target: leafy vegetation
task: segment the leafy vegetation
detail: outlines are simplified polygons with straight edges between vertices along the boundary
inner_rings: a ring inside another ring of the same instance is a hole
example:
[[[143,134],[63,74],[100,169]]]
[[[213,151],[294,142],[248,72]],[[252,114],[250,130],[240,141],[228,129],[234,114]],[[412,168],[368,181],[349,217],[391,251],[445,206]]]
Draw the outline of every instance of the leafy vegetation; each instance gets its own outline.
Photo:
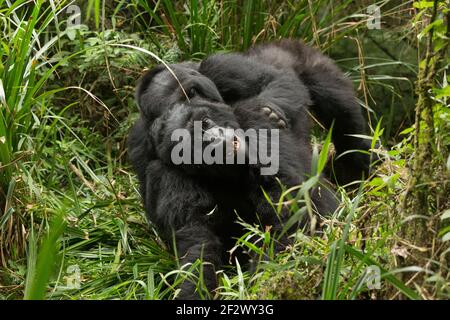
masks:
[[[127,161],[125,144],[127,132],[138,114],[133,95],[135,82],[143,70],[156,64],[158,59],[173,63],[188,59],[198,60],[213,52],[244,49],[258,42],[288,37],[300,38],[334,58],[354,82],[361,105],[367,112],[373,144],[380,141],[383,147],[375,150],[383,160],[370,178],[351,189],[339,188],[343,204],[333,217],[316,221],[320,231],[299,230],[294,234],[295,244],[280,254],[274,256],[271,233],[240,221],[248,231],[235,243],[262,258],[254,273],[249,273],[237,260],[219,273],[220,287],[215,295],[221,299],[446,299],[450,296],[449,258],[450,254],[450,100],[449,73],[450,4],[448,0],[420,1],[314,1],[192,0],[188,1],[104,0],[75,1],[57,0],[0,0],[0,215],[0,299],[170,299],[176,296],[178,283],[188,277],[202,289],[202,279],[194,279],[192,270],[203,265],[177,266],[173,252],[164,245],[144,217],[136,179]],[[310,211],[308,191],[324,168],[330,146],[329,136],[315,135],[314,140],[314,171],[312,177],[299,187],[296,199],[281,199],[272,205],[278,210],[281,203],[290,203],[292,212],[292,223]],[[380,9],[381,29],[370,29],[372,3]]]

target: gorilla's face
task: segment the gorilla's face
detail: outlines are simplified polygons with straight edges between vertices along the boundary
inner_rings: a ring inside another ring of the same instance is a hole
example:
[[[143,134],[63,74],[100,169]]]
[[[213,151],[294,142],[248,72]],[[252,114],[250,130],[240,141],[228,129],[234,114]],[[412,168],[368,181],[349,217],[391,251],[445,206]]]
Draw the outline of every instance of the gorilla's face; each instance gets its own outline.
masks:
[[[232,176],[236,171],[235,161],[241,146],[241,141],[234,133],[234,129],[238,129],[239,125],[231,107],[224,103],[214,83],[191,67],[182,64],[171,66],[172,73],[161,66],[149,71],[142,79],[137,91],[137,99],[141,110],[149,125],[149,129],[159,157],[168,163],[182,167],[187,172],[194,174],[210,175],[223,177]]]
[[[161,132],[161,126],[165,126],[164,135],[158,143],[161,156],[169,163],[180,166],[188,173],[197,175],[214,176],[222,178],[232,177],[238,174],[237,167],[237,159],[238,155],[245,158],[245,155],[239,155],[240,150],[245,150],[240,139],[234,132],[239,126],[230,107],[220,103],[200,104],[175,104],[172,108],[167,119],[156,120],[152,128],[154,137],[156,132]]]

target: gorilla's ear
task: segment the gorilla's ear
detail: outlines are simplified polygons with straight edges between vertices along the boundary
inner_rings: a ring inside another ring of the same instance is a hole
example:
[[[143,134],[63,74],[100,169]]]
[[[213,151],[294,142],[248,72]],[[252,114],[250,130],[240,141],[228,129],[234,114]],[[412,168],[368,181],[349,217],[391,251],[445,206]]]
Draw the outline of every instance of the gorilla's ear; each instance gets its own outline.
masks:
[[[140,109],[142,110],[142,107],[141,98],[144,93],[149,86],[153,79],[157,74],[165,69],[164,65],[157,65],[157,66],[150,70],[145,73],[138,81],[135,94],[135,99],[137,102]]]

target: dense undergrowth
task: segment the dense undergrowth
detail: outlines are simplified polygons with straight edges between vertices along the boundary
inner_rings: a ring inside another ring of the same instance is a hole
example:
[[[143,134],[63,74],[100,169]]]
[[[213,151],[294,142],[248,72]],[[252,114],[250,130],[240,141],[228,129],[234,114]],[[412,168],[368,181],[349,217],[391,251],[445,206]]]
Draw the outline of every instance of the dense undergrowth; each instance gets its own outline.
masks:
[[[449,257],[450,253],[450,119],[448,75],[449,1],[238,1],[170,1],[118,0],[60,1],[0,0],[0,204],[0,299],[171,299],[177,295],[176,283],[193,276],[192,270],[201,265],[177,266],[172,252],[160,240],[155,230],[145,220],[135,177],[128,164],[125,145],[127,133],[138,113],[134,98],[134,84],[143,70],[157,64],[154,55],[167,62],[200,59],[213,52],[245,49],[254,43],[288,37],[301,39],[332,56],[353,81],[370,126],[371,140],[384,146],[374,150],[382,160],[367,180],[340,191],[342,205],[333,217],[316,221],[319,232],[312,235],[307,229],[294,233],[295,244],[276,256],[271,253],[271,232],[243,223],[248,231],[235,243],[260,256],[267,256],[251,274],[236,260],[219,272],[220,286],[216,293],[218,299],[447,299],[450,295]],[[368,6],[373,4],[380,8],[381,29],[368,29],[371,19]],[[328,146],[319,135],[312,138],[326,151]],[[323,158],[316,149],[316,166],[323,167]],[[202,279],[190,279],[197,282],[201,292]],[[307,188],[300,185],[299,194]],[[271,199],[276,202],[292,199]],[[82,16],[76,17],[78,7]]]

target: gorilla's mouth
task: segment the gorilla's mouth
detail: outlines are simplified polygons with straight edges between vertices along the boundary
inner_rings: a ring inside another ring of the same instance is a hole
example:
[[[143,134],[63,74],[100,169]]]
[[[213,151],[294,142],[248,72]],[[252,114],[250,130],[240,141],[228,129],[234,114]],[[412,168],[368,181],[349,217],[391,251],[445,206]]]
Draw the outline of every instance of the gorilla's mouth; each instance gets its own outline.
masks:
[[[235,135],[233,139],[233,149],[236,154],[239,151],[240,147],[240,139]]]
[[[232,135],[234,136],[230,139],[224,139],[223,142],[224,149],[226,150],[227,154],[227,156],[230,156],[234,158],[236,157],[241,149],[241,142],[240,138],[236,135]],[[226,147],[229,146],[229,148]]]

